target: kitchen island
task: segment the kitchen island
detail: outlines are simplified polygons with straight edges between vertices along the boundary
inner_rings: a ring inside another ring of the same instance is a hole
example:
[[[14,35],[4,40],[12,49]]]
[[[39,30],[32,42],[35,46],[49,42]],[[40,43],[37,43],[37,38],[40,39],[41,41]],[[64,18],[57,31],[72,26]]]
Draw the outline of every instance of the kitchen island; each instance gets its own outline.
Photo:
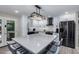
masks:
[[[32,53],[37,54],[42,52],[50,43],[58,37],[60,36],[57,34],[50,35],[44,34],[31,34],[33,35],[29,35],[26,37],[21,37],[13,38],[13,40],[25,48]]]

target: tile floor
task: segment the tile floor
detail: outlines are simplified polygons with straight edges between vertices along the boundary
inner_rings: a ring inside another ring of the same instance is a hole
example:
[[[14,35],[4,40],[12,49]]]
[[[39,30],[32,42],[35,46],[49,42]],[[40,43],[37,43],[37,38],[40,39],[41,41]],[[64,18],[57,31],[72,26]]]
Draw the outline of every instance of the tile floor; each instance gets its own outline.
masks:
[[[5,47],[1,47],[0,50],[0,54],[12,54],[8,48],[7,46]]]
[[[76,49],[74,49],[67,47],[61,46],[59,54],[79,54],[79,50],[78,52]]]

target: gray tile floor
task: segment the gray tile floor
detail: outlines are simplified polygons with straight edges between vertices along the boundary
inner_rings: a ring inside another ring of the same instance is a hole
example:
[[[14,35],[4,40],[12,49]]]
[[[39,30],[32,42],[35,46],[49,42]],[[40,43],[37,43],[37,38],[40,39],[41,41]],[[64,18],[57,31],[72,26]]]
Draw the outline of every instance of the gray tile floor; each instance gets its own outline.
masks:
[[[59,54],[79,54],[79,52],[77,50],[70,48],[62,46],[61,47]],[[5,47],[0,48],[0,54],[12,54],[8,48],[7,46]]]
[[[5,47],[1,47],[0,50],[0,54],[12,54],[8,48],[7,46]]]
[[[75,49],[74,49],[67,47],[61,46],[59,54],[79,54],[79,52]]]

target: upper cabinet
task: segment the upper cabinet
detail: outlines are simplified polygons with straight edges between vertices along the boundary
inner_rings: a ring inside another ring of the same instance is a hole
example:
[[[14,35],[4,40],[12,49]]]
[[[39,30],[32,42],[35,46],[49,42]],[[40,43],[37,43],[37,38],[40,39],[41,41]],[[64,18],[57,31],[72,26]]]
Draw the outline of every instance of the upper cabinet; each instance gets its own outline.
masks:
[[[50,16],[47,20],[47,26],[52,26],[53,24],[53,18],[51,17]]]

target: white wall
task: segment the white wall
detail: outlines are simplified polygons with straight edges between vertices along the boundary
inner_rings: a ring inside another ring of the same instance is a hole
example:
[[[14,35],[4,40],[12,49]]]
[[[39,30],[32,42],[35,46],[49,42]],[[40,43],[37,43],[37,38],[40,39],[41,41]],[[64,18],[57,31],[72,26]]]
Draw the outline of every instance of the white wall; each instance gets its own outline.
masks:
[[[66,21],[75,20],[73,21],[77,20],[75,18],[75,12],[72,13],[64,14],[60,16],[60,21]]]
[[[58,29],[59,27],[59,21],[60,21],[59,17],[54,17],[53,22],[53,29],[55,33],[57,27]]]
[[[27,35],[27,29],[28,31],[27,26],[28,20],[27,16],[23,15],[22,14],[21,21],[21,35],[22,37],[26,37]]]
[[[79,52],[79,49],[79,16],[78,18],[79,13],[77,11],[76,14],[76,36],[78,36],[78,37],[76,37],[77,40],[75,41],[78,42],[78,43],[76,43],[77,47],[76,47]]]

